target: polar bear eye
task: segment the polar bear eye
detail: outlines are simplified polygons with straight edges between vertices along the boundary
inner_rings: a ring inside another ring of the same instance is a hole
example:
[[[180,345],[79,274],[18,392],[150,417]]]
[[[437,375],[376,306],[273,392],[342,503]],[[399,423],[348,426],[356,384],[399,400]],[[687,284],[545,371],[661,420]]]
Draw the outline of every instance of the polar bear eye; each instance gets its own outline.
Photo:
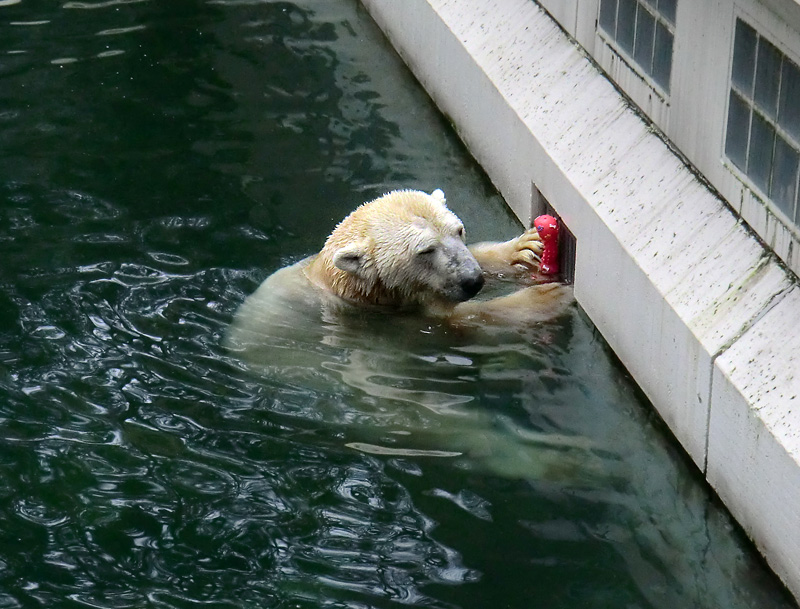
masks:
[[[420,249],[417,253],[419,255],[430,255],[436,252],[436,246],[432,245]]]
[[[461,226],[457,228],[456,233],[458,237],[463,239],[465,235],[465,230],[463,226]]]

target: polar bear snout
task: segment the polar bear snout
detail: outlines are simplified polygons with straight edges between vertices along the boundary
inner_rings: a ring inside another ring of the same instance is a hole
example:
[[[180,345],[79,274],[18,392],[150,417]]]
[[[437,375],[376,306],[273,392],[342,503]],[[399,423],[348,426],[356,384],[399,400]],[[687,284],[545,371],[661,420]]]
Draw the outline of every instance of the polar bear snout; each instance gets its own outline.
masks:
[[[445,281],[443,293],[446,298],[454,302],[462,302],[470,299],[479,293],[484,284],[484,276],[481,267],[465,245],[458,239],[448,243],[449,239],[444,241],[444,256],[447,262],[437,275],[449,278]]]
[[[484,283],[484,276],[479,266],[475,269],[472,269],[469,273],[461,277],[459,287],[463,296],[455,300],[463,301],[471,299],[478,294],[483,287]]]

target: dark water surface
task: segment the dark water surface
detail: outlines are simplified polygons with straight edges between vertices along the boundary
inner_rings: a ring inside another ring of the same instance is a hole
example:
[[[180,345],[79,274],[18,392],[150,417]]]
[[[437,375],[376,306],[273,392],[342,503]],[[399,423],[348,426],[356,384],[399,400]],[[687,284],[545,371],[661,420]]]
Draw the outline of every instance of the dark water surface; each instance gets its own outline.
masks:
[[[580,311],[524,332],[454,333],[442,327],[370,322],[336,329],[337,350],[319,378],[294,379],[251,369],[222,348],[223,335],[238,306],[271,271],[316,251],[330,230],[354,205],[395,187],[442,188],[474,240],[512,237],[520,230],[495,192],[355,1],[340,0],[302,2],[151,0],[0,0],[0,607],[135,607],[384,608],[401,606],[478,608],[781,608],[794,606],[618,368]],[[369,359],[369,375],[349,375],[359,357]]]

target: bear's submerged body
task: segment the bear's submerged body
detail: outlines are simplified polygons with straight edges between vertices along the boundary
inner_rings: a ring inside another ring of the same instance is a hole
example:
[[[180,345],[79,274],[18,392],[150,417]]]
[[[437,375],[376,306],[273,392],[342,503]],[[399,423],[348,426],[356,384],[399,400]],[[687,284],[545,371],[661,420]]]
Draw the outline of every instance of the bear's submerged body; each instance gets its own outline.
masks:
[[[529,276],[536,261],[537,244],[529,234],[502,244],[480,244],[470,251],[463,243],[463,226],[438,197],[414,192],[404,194],[401,210],[380,210],[378,227],[361,217],[376,202],[365,204],[339,225],[318,254],[275,272],[240,306],[226,338],[227,345],[259,378],[311,397],[312,407],[300,397],[294,407],[285,399],[275,408],[300,409],[300,416],[342,427],[348,445],[363,451],[455,457],[479,455],[492,469],[505,474],[537,476],[565,465],[565,439],[553,437],[521,438],[497,427],[504,417],[475,409],[474,380],[470,376],[485,358],[471,353],[516,353],[525,341],[535,340],[542,327],[536,323],[564,314],[572,300],[570,289],[557,283],[518,287],[521,275]],[[488,289],[501,295],[493,298],[472,298],[481,286],[488,266]],[[358,278],[358,288],[349,290],[348,280]],[[415,213],[406,214],[410,197]],[[435,223],[418,214],[420,207]]]

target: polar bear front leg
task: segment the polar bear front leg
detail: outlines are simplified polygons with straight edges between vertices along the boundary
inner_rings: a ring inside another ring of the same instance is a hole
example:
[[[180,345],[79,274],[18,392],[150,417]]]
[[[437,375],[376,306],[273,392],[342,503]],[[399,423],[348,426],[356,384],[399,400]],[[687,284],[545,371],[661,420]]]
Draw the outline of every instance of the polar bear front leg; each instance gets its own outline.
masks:
[[[500,323],[512,325],[527,325],[552,319],[564,313],[575,299],[571,286],[553,282],[526,287],[507,295],[483,301],[479,300],[471,300],[456,305],[449,320],[457,325],[476,323]]]
[[[544,246],[535,228],[531,228],[518,237],[505,242],[485,242],[476,244],[468,247],[484,271],[491,274],[519,274],[538,270],[541,256]]]

